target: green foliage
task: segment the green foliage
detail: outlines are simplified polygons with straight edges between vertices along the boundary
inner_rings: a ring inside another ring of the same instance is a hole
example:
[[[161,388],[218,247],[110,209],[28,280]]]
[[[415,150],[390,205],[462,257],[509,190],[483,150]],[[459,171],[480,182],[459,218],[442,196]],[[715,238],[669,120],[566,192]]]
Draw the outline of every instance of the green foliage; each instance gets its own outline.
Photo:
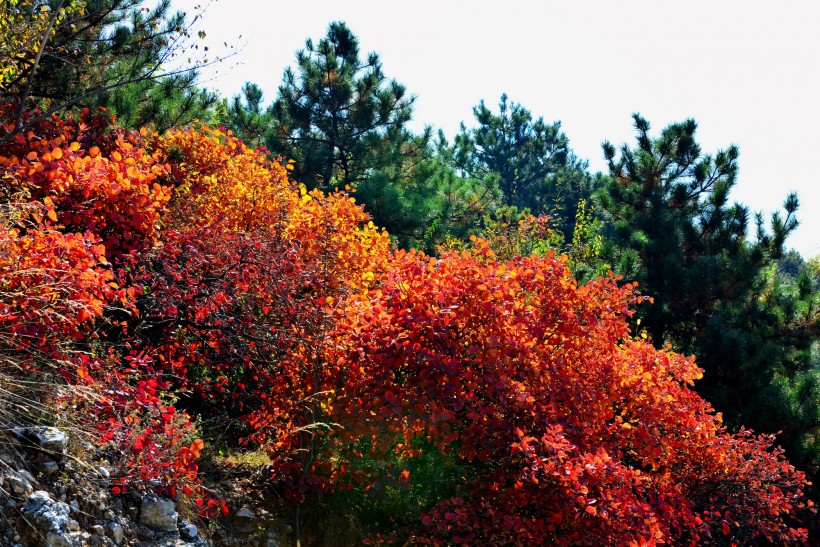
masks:
[[[295,178],[310,188],[337,188],[361,183],[371,171],[385,168],[412,136],[404,127],[411,117],[414,99],[401,84],[384,76],[378,54],[370,53],[362,60],[357,37],[341,21],[329,25],[328,34],[317,43],[307,39],[305,48],[297,53],[297,72],[288,67],[271,111],[274,127],[263,136],[271,152],[296,160]]]
[[[773,263],[783,255],[784,240],[796,227],[797,196],[789,194],[784,204],[784,213],[773,213],[768,232],[760,214],[756,215],[757,237],[751,242],[747,236],[748,208],[727,201],[736,180],[738,151],[734,145],[713,155],[703,154],[695,139],[696,123],[692,120],[670,125],[656,138],[649,135],[649,123],[636,114],[637,147],[622,146],[619,158],[609,142],[603,145],[613,179],[598,196],[610,220],[608,235],[612,242],[604,251],[620,273],[639,282],[642,292],[655,300],[640,307],[640,315],[657,348],[671,342],[682,351],[696,354],[706,374],[698,389],[735,426],[742,424],[766,432],[784,431],[780,439],[796,463],[817,472],[816,436],[820,398],[816,381],[818,361],[810,355],[812,340],[816,340],[816,301],[804,280],[802,289],[784,287],[772,272]],[[813,313],[815,329],[810,328]]]
[[[176,127],[186,126],[196,120],[206,121],[213,117],[211,113],[217,102],[218,94],[197,86],[198,75],[196,71],[190,71],[182,74],[177,74],[157,80],[146,80],[113,89],[109,92],[101,93],[93,97],[90,102],[105,107],[117,115],[119,123],[128,128],[149,127],[160,132]]]
[[[243,86],[241,94],[235,96],[229,101],[223,101],[220,111],[220,122],[233,131],[247,146],[255,148],[264,145],[266,132],[272,131],[273,122],[271,108],[263,106],[264,100],[264,94],[261,88],[255,83],[248,82]]]
[[[586,172],[587,163],[577,158],[570,149],[568,138],[560,129],[560,121],[549,125],[540,117],[534,120],[531,113],[520,104],[509,102],[506,95],[502,95],[497,115],[482,102],[472,110],[478,126],[468,130],[463,124],[454,144],[454,156],[457,167],[468,176],[499,188],[504,204],[526,210],[535,215],[547,214],[553,217],[556,228],[565,235],[567,242],[571,241],[576,207],[581,199],[588,199],[601,182],[601,176],[591,176]]]
[[[459,459],[455,451],[446,453],[438,450],[436,446],[420,438],[413,438],[409,444],[414,455],[410,457],[394,453],[387,453],[382,460],[365,455],[353,461],[356,472],[380,478],[364,487],[358,484],[331,494],[330,502],[342,511],[354,510],[362,524],[375,530],[395,529],[416,523],[434,500],[448,499],[457,493],[459,485],[475,475],[475,470],[467,463]],[[362,445],[361,449],[365,454],[368,447]]]
[[[297,53],[297,68],[286,70],[276,100],[265,107],[263,91],[255,84],[247,82],[241,93],[226,104],[222,122],[249,146],[267,146],[272,154],[295,160],[294,178],[309,188],[334,189],[355,189],[357,201],[363,204],[377,225],[387,228],[400,247],[420,247],[430,251],[447,236],[464,237],[498,195],[482,181],[461,177],[454,171],[452,151],[442,135],[434,142],[430,128],[417,135],[405,128],[411,117],[414,99],[402,85],[384,75],[378,55],[371,53],[362,60],[357,39],[343,22],[330,24],[327,35],[316,44],[308,39],[305,48]]]
[[[605,274],[613,268],[603,259],[605,241],[602,235],[602,222],[595,216],[595,206],[587,206],[587,201],[583,199],[579,202],[575,215],[575,224],[572,234],[572,241],[568,251],[569,259],[569,266],[575,277],[580,280],[588,280],[592,277]]]
[[[493,204],[498,201],[498,194],[494,187],[485,185],[476,180],[459,176],[453,166],[451,151],[443,135],[439,134],[437,142],[431,143],[424,137],[415,137],[411,142],[416,148],[395,158],[395,163],[373,173],[356,188],[357,200],[363,203],[377,225],[387,227],[398,246],[404,248],[416,247],[430,252],[446,238],[466,238],[474,227],[480,224],[482,217]]]
[[[162,0],[151,8],[142,7],[143,0],[87,0],[81,9],[68,10],[46,42],[39,63],[30,62],[23,65],[6,87],[9,94],[15,97],[18,103],[33,99],[49,112],[72,107],[105,107],[112,111],[124,125],[131,128],[148,126],[161,131],[177,125],[189,124],[194,118],[205,118],[216,101],[216,96],[197,87],[197,67],[207,63],[207,52],[191,42],[196,17],[189,18],[182,12],[172,13],[170,0]],[[187,63],[182,61],[183,54],[188,58]]]
[[[820,315],[820,295],[805,271],[795,280],[778,271],[776,264],[772,264],[760,274],[750,295],[744,300],[723,305],[717,310],[697,347],[699,361],[706,364],[727,362],[736,366],[736,370],[715,367],[715,376],[706,375],[702,388],[719,408],[726,408],[729,422],[735,426],[752,424],[761,431],[780,432],[779,439],[789,450],[791,460],[817,477],[820,464],[820,445],[817,441],[820,430],[820,356],[818,352],[818,319]]]

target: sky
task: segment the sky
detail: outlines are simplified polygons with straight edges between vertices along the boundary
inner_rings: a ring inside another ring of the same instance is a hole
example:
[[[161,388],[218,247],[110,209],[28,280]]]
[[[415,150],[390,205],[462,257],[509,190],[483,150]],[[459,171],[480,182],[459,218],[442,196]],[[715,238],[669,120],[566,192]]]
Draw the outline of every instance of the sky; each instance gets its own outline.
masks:
[[[404,85],[416,98],[413,127],[433,126],[452,138],[462,122],[472,125],[472,108],[481,100],[495,107],[502,92],[548,122],[560,121],[576,155],[589,161],[591,171],[606,171],[600,142],[635,144],[631,113],[638,112],[652,123],[653,133],[674,122],[693,117],[698,123],[698,139],[704,152],[712,153],[736,143],[740,150],[738,182],[730,197],[768,215],[779,208],[790,190],[799,193],[801,225],[786,244],[808,257],[820,255],[820,191],[816,159],[820,151],[820,5],[816,0],[692,0],[685,2],[654,0],[505,0],[420,0],[400,2],[387,0],[313,0],[302,2],[247,0],[217,0],[207,6],[201,21],[210,53],[225,53],[224,43],[235,46],[238,54],[203,74],[205,85],[230,98],[249,80],[261,85],[269,101],[274,98],[285,68],[295,63],[295,54],[309,37],[318,42],[332,21],[345,21],[360,41],[361,52],[378,52],[386,75]],[[201,1],[172,0],[172,7],[192,14]]]

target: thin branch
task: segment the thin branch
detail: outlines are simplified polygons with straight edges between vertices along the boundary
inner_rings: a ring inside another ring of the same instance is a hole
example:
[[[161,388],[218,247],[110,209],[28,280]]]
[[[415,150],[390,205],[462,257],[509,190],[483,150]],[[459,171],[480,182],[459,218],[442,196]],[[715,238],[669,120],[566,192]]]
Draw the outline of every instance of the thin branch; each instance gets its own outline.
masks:
[[[60,111],[75,105],[95,95],[130,84],[151,80],[155,80],[200,69],[222,61],[224,57],[204,64],[196,66],[158,74],[151,72],[142,76],[114,83],[95,89],[75,98],[54,107],[41,115],[34,118],[22,125],[18,125],[12,131],[0,138],[0,146],[1,146],[17,135],[22,133],[27,129]]]
[[[64,0],[60,0],[55,8],[47,28],[44,32],[38,52],[31,69],[26,86],[19,98],[19,104],[15,124],[15,130],[21,126],[23,114],[25,110],[25,103],[30,93],[36,72],[38,66],[52,31],[57,20]],[[0,141],[1,144],[6,141]]]

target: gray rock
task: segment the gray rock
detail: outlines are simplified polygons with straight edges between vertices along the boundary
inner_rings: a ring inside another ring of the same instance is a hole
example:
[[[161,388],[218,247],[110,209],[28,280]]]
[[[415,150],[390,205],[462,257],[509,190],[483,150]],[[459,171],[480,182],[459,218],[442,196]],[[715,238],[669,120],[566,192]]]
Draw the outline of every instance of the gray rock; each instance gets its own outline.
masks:
[[[38,427],[14,428],[13,433],[16,438],[32,443],[47,453],[59,456],[63,455],[68,442],[68,436],[63,432],[55,427],[40,426]]]
[[[27,470],[25,469],[19,469],[17,472],[20,476],[24,478],[29,482],[33,484],[37,482],[33,475]]]
[[[112,522],[107,525],[107,532],[109,537],[118,545],[122,543],[124,539],[124,532],[123,527],[119,524],[115,522]]]
[[[114,511],[113,513],[110,509],[103,512],[102,517],[106,520],[110,521],[114,521],[115,517]]]
[[[173,501],[151,494],[143,497],[140,512],[140,523],[155,529],[165,531],[171,531],[177,529],[178,514],[175,510],[175,506]]]
[[[237,511],[234,516],[236,519],[245,520],[251,520],[255,518],[255,515],[251,509],[247,507],[243,507]]]
[[[257,532],[258,524],[256,515],[249,507],[241,507],[233,516],[233,531],[243,536]]]
[[[192,540],[196,539],[199,535],[198,529],[192,524],[184,520],[179,523],[179,530],[181,538],[187,540]]]
[[[7,480],[11,488],[12,492],[16,494],[21,496],[30,494],[32,492],[33,488],[31,484],[27,479],[22,476],[18,474],[13,474],[8,476]]]
[[[69,518],[70,510],[66,504],[52,499],[46,491],[37,491],[30,495],[21,509],[21,513],[38,528],[39,532],[45,539],[45,547],[72,547],[80,545],[77,538],[68,533],[72,524],[77,525],[77,523]]]
[[[91,527],[91,530],[95,535],[100,536],[104,536],[105,534],[105,530],[103,526],[99,525],[95,525]]]
[[[45,473],[50,475],[55,473],[55,472],[59,471],[59,465],[56,461],[48,460],[43,462],[42,466]]]

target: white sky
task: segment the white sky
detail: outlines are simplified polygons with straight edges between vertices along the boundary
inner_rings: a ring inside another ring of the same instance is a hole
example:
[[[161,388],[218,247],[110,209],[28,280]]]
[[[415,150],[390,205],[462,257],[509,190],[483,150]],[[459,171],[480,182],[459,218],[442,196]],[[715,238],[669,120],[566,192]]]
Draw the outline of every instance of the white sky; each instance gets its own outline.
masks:
[[[227,96],[235,95],[247,80],[261,85],[268,100],[274,98],[283,73],[308,36],[318,42],[331,21],[343,20],[359,38],[362,52],[378,51],[385,73],[417,96],[414,126],[430,124],[452,138],[462,120],[471,126],[472,108],[481,98],[494,107],[503,92],[549,122],[559,120],[577,155],[590,161],[592,170],[606,170],[599,143],[634,143],[631,113],[640,111],[657,132],[667,124],[690,117],[698,120],[701,148],[710,153],[734,143],[740,147],[740,176],[731,198],[768,214],[781,205],[788,191],[796,189],[801,200],[800,227],[787,244],[807,256],[820,255],[820,190],[817,183],[820,140],[820,3],[815,0],[691,0],[687,2],[655,0],[505,0],[421,0],[401,2],[386,0],[313,0],[301,1],[219,0],[208,6],[202,25],[213,53],[223,51],[222,42],[241,46],[240,54],[220,66],[220,73],[206,84]],[[189,12],[201,1],[172,0],[172,7]]]

